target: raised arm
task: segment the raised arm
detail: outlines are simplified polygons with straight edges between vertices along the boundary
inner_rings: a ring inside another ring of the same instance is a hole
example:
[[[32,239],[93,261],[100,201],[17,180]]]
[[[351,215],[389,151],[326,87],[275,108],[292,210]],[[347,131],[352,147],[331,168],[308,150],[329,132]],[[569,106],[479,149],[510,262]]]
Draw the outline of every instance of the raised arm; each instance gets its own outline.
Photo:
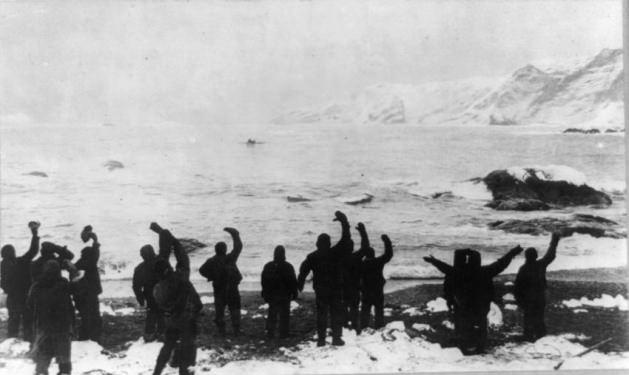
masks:
[[[439,271],[446,275],[446,276],[451,274],[453,272],[454,268],[446,263],[441,261],[434,257],[434,256],[430,255],[429,257],[425,257],[423,258],[426,262],[431,264],[436,267]]]
[[[189,256],[187,255],[178,239],[173,236],[169,230],[163,230],[170,238],[176,261],[175,269],[180,272],[184,275],[186,279],[189,279],[190,269],[190,265]]]
[[[38,233],[39,223],[35,222],[29,222],[29,227],[31,230],[32,235],[31,242],[29,249],[22,257],[30,261],[35,258],[39,249],[39,243],[40,239]]]
[[[382,264],[386,264],[387,263],[392,259],[393,255],[393,249],[391,241],[389,237],[385,234],[384,233],[381,237],[381,238],[384,244],[385,250],[384,254],[382,255],[377,258]]]
[[[170,254],[172,246],[171,237],[168,232],[161,227],[161,226],[154,222],[153,221],[150,225],[149,229],[158,234],[159,238],[158,243],[159,247],[158,256],[165,260],[169,261]]]
[[[305,284],[306,278],[308,275],[312,270],[312,268],[309,257],[305,257],[307,258],[301,263],[299,275],[297,279],[297,287],[299,291],[303,291],[304,286]]]
[[[366,249],[370,247],[370,243],[366,229],[363,223],[359,222],[356,228],[358,231],[360,235],[361,239],[361,249]]]
[[[509,265],[513,258],[523,251],[522,247],[518,245],[502,257],[496,261],[486,266],[482,267],[486,272],[488,272],[490,277],[496,276],[505,270]]]
[[[337,251],[341,252],[337,255],[345,256],[351,254],[353,251],[353,242],[351,238],[350,225],[347,218],[345,214],[340,211],[335,211],[335,219],[332,221],[340,221],[342,231],[340,239],[334,247]]]
[[[548,266],[556,257],[556,252],[559,241],[561,237],[561,233],[554,232],[552,235],[548,250],[547,251],[540,261],[544,266]]]
[[[238,259],[241,252],[243,248],[243,246],[239,233],[235,228],[227,227],[223,229],[231,235],[233,242],[233,249],[228,255],[228,256],[233,262],[237,262]]]

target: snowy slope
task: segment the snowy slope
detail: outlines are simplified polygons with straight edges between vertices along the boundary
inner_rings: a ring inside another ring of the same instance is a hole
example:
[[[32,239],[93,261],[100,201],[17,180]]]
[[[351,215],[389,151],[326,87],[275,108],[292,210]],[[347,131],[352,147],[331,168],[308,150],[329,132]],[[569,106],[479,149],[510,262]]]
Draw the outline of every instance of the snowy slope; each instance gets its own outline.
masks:
[[[381,84],[368,87],[345,100],[319,108],[308,108],[283,114],[275,119],[277,123],[330,122],[379,123],[412,123],[433,124],[454,122],[461,123],[504,125],[539,123],[554,123],[595,127],[621,127],[623,123],[623,58],[621,49],[605,49],[592,58],[552,64],[547,61],[526,65],[505,78],[478,78],[455,81],[430,83],[418,85]]]

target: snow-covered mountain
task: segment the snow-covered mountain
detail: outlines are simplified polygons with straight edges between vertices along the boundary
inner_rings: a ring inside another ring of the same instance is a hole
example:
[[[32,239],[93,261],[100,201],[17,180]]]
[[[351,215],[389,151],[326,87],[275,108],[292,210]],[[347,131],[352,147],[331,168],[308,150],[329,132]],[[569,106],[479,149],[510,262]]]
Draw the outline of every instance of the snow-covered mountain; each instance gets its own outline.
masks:
[[[477,78],[445,82],[436,82],[417,85],[381,84],[368,87],[346,99],[322,107],[308,108],[287,112],[274,119],[276,123],[332,122],[379,123],[420,123],[427,124],[450,123],[467,123],[505,125],[538,123],[583,124],[593,127],[623,126],[623,56],[621,49],[605,49],[592,58],[569,63],[548,63],[530,64],[517,70],[510,77],[494,78]]]

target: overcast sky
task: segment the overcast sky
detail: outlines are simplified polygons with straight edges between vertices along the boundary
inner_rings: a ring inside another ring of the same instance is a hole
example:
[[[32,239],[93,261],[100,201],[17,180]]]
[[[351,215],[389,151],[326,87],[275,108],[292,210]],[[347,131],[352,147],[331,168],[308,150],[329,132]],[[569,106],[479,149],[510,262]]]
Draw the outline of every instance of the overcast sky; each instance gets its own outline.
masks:
[[[265,122],[282,110],[330,100],[375,83],[414,83],[477,76],[498,76],[506,74],[532,61],[543,59],[566,59],[594,55],[603,48],[620,48],[622,44],[622,1],[507,1],[296,1],[227,1],[164,3],[116,2],[108,4],[88,3],[0,3],[0,120],[30,119],[37,122],[73,122],[130,124],[151,121],[206,123],[213,122]]]

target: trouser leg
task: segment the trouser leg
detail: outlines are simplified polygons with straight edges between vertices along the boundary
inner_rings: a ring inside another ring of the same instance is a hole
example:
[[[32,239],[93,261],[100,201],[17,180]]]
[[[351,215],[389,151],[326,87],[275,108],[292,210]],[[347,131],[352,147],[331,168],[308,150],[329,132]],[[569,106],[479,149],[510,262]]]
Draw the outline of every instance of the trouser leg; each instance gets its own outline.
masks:
[[[75,299],[75,305],[79,315],[80,321],[78,329],[78,340],[81,341],[88,340],[89,336],[88,321],[89,323],[88,310],[87,305],[86,296],[76,296]]]
[[[48,375],[48,370],[54,354],[53,347],[50,338],[47,338],[43,341],[38,343],[37,348],[35,355],[35,375]]]
[[[31,309],[27,306],[25,305],[22,318],[23,325],[24,339],[32,343],[34,338],[33,329],[33,315]]]
[[[193,374],[193,368],[196,363],[196,342],[197,328],[196,319],[190,319],[186,323],[182,332],[180,345],[179,348],[180,355],[179,374],[184,375]]]
[[[371,311],[372,304],[370,300],[366,298],[363,298],[361,305],[360,322],[360,326],[361,330],[369,326]]]
[[[168,330],[167,328],[166,334],[165,341],[158,355],[153,373],[153,375],[160,375],[163,370],[168,362],[170,358],[172,352],[175,348],[178,337],[178,332],[174,330]]]
[[[18,337],[19,333],[19,329],[22,312],[18,301],[18,297],[13,294],[8,294],[6,302],[7,306],[8,314],[8,319],[7,323],[8,335],[9,338]]]
[[[225,328],[224,315],[226,304],[224,293],[218,292],[215,288],[214,293],[215,317],[214,321],[218,329],[220,334],[225,334]]]
[[[374,306],[375,324],[375,328],[378,329],[384,327],[384,294],[380,294],[375,297],[375,298],[373,302]]]
[[[333,339],[338,339],[342,337],[342,331],[344,316],[342,299],[333,297],[331,303],[331,319],[332,335]]]
[[[230,313],[230,317],[232,325],[234,332],[238,333],[240,329],[240,321],[241,315],[240,317],[241,304],[240,295],[236,286],[235,288],[231,289],[229,293],[229,298],[228,302]]]
[[[316,311],[317,333],[319,342],[325,342],[329,308],[330,310],[330,305],[327,298],[316,297]]]
[[[281,301],[278,305],[279,321],[279,334],[280,338],[288,337],[289,333],[290,317],[290,300]]]
[[[277,321],[278,311],[279,305],[275,302],[269,302],[269,306],[266,324],[267,337],[274,337],[274,334]]]
[[[71,358],[71,337],[68,333],[68,335],[59,336],[55,341],[55,345],[54,349],[55,353],[55,358],[58,365],[60,375],[61,374],[70,374],[72,369]]]
[[[351,325],[351,328],[358,332],[360,332],[358,315],[359,303],[360,300],[358,295],[353,295],[348,298],[347,303],[347,311],[348,315],[347,319]]]
[[[100,314],[100,305],[98,295],[94,293],[89,295],[88,302],[88,323],[89,339],[93,341],[98,342],[100,339],[101,330],[102,326],[102,320]]]

